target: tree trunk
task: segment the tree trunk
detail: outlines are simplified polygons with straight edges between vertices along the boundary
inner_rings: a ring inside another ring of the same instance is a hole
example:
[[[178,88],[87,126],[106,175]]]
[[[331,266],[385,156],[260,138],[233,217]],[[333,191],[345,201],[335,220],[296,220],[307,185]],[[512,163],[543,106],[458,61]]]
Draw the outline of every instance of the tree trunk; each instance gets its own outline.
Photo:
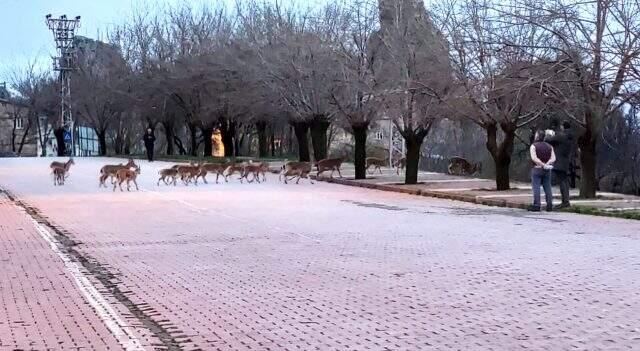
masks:
[[[234,138],[234,157],[238,155],[242,154],[243,150],[242,149],[244,142],[245,135],[246,135],[244,131],[241,131],[239,139],[236,135],[236,138]]]
[[[174,151],[174,134],[173,125],[170,123],[164,122],[163,125],[165,133],[165,136],[167,143],[166,155],[173,155]]]
[[[122,155],[123,153],[123,141],[121,136],[117,135],[116,136],[114,139],[114,151],[116,155]]]
[[[493,157],[494,161],[496,174],[496,189],[499,191],[510,190],[510,159],[506,161],[498,155],[498,157]]]
[[[17,129],[17,122],[15,116],[13,119],[13,125],[11,134],[11,138],[12,152],[16,153],[16,147]]]
[[[288,133],[287,134],[287,144],[286,153],[289,154],[293,154],[293,127],[291,126],[287,128],[286,128]]]
[[[174,135],[173,138],[173,140],[175,144],[178,148],[180,156],[181,155],[186,155],[187,153],[187,152],[182,141],[178,136]]]
[[[263,158],[268,157],[268,147],[267,132],[266,130],[267,126],[267,122],[261,121],[256,123],[256,127],[258,135],[258,157]]]
[[[18,148],[18,155],[20,155],[22,153],[23,147],[29,134],[31,126],[31,122],[28,122],[20,141]]]
[[[309,146],[308,139],[309,123],[305,121],[297,121],[295,122],[291,122],[295,133],[298,145],[298,149],[299,161],[304,162],[309,162],[310,160]]]
[[[221,137],[224,148],[224,157],[233,157],[235,153],[234,152],[234,142],[236,131],[236,123],[227,121],[226,119],[222,119],[220,126]]]
[[[354,155],[355,175],[355,179],[366,179],[366,142],[368,129],[368,125],[352,125],[352,128],[355,141]]]
[[[57,156],[65,156],[66,154],[64,138],[64,128],[60,127],[54,130],[54,135],[56,139],[57,147]]]
[[[324,115],[315,115],[311,121],[310,125],[311,135],[312,142],[315,160],[318,161],[327,158],[327,148],[328,144],[327,139],[327,131],[330,125],[330,123]]]
[[[580,149],[580,164],[581,168],[580,187],[580,198],[589,198],[591,199],[596,197],[597,182],[596,167],[597,163],[596,162],[596,139],[592,137],[591,133],[588,129],[584,135],[579,138],[578,142]]]
[[[274,127],[272,124],[269,129],[270,129],[270,149],[271,157],[275,157],[275,148],[276,150],[275,143],[275,136]]]
[[[38,141],[40,144],[41,150],[41,155],[40,153],[41,158],[46,156],[46,145],[48,141],[48,137],[47,139],[44,134],[48,131],[42,131],[42,124],[40,120],[36,119],[37,121],[36,128],[38,135]],[[46,125],[45,124],[45,129],[48,129]]]
[[[190,139],[189,142],[189,154],[192,156],[197,156],[198,147],[197,134],[197,128],[195,124],[191,123],[190,123],[186,126],[188,126]]]
[[[493,159],[496,173],[496,190],[500,191],[509,190],[510,188],[510,167],[515,137],[515,130],[502,126],[501,128],[504,134],[503,139],[498,146],[497,124],[486,125],[485,128],[487,136],[486,146]]]
[[[99,155],[104,157],[107,153],[106,144],[106,130],[101,130],[94,128],[94,130],[98,138],[99,144]]]
[[[207,127],[201,129],[203,139],[204,147],[204,155],[205,157],[209,157],[213,155],[213,146],[212,137],[214,129],[213,127]]]
[[[417,184],[418,180],[418,176],[420,155],[420,151],[424,138],[414,134],[409,135],[405,136],[406,154],[406,165],[405,180],[405,184]]]

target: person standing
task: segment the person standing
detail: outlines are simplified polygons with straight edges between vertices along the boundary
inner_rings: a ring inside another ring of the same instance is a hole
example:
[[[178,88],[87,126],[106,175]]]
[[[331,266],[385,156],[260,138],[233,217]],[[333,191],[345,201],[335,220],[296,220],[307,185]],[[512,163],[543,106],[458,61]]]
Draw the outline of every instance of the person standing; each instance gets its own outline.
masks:
[[[571,128],[571,124],[567,121],[564,121],[558,131],[556,131],[555,135],[548,135],[545,137],[545,141],[552,145],[557,158],[555,163],[553,165],[553,176],[560,188],[562,200],[561,204],[557,207],[558,209],[568,207],[570,206],[569,179],[569,175],[574,156],[575,144],[575,137]]]
[[[553,198],[551,184],[551,170],[556,159],[553,148],[550,144],[544,141],[545,135],[545,131],[537,131],[535,137],[534,142],[530,148],[530,153],[531,159],[534,165],[531,172],[533,196],[533,205],[528,209],[531,211],[541,211],[540,192],[540,187],[543,186],[546,200],[546,208],[549,212],[553,210]]]
[[[145,146],[147,154],[148,161],[151,162],[153,161],[154,145],[156,139],[151,128],[148,128],[146,132],[143,137],[143,139]]]

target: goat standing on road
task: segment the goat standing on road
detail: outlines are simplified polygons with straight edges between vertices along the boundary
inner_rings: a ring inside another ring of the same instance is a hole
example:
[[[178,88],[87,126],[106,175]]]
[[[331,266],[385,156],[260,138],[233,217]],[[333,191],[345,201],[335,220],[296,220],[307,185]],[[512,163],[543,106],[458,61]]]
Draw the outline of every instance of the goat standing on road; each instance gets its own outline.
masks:
[[[223,174],[224,179],[225,177],[225,182],[228,182],[228,177],[232,175],[237,172],[238,173],[242,176],[244,171],[245,165],[244,163],[233,163],[229,165],[228,165]]]
[[[75,164],[75,163],[72,157],[66,162],[61,162],[55,161],[50,164],[50,168],[52,169],[52,173],[54,177],[54,185],[63,185],[64,181],[67,177],[71,166]]]
[[[64,185],[65,176],[65,172],[64,168],[53,168],[53,170],[54,186],[59,185]]]
[[[330,158],[321,160],[316,163],[317,171],[317,177],[324,172],[329,170],[331,171],[330,178],[333,178],[334,171],[337,171],[340,177],[342,177],[340,170],[342,164],[345,159],[341,157],[339,158]]]
[[[379,158],[373,157],[368,157],[365,159],[366,165],[366,170],[369,171],[369,168],[373,166],[374,167],[373,172],[368,172],[371,174],[375,173],[376,168],[378,170],[380,174],[382,174],[381,167],[385,167],[388,163],[386,159]]]
[[[178,172],[177,168],[169,168],[167,169],[161,169],[159,172],[160,177],[158,180],[157,185],[159,186],[161,180],[167,185],[171,184],[172,182],[175,187],[177,180]],[[169,179],[169,182],[167,182],[167,179]]]
[[[309,162],[297,162],[291,161],[286,163],[282,166],[282,170],[279,177],[281,180],[284,176],[284,183],[288,185],[288,181],[287,177],[291,177],[290,181],[297,177],[296,185],[299,183],[300,178],[307,178],[312,185],[314,183],[309,176],[313,165]]]
[[[137,176],[140,172],[139,168],[129,167],[131,168],[126,168],[117,170],[116,175],[116,183],[114,183],[113,191],[115,192],[116,188],[116,185],[119,185],[121,191],[123,191],[122,187],[122,183],[126,181],[127,185],[127,190],[130,191],[130,182],[133,182],[137,190],[139,190],[136,180]]]
[[[116,172],[120,169],[135,168],[139,174],[140,168],[133,160],[134,159],[129,159],[125,165],[121,164],[115,165],[105,165],[100,169],[99,186],[100,187],[104,186],[105,188],[107,187],[105,183],[106,179],[110,177],[111,184],[115,184]]]
[[[406,167],[406,157],[403,157],[394,162],[394,167],[396,168],[396,172],[398,176],[400,174],[400,170],[404,170]]]

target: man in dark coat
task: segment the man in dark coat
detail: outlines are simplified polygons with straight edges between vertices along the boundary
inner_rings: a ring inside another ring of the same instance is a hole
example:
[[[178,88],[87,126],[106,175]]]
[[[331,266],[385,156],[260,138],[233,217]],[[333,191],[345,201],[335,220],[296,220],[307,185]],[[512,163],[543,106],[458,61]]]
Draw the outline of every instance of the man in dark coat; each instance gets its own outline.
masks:
[[[145,134],[144,133],[143,139],[147,153],[148,161],[151,162],[153,161],[154,144],[156,139],[151,128],[148,128]]]
[[[573,161],[575,150],[576,141],[570,122],[564,121],[560,129],[555,132],[555,135],[551,136],[547,135],[545,141],[552,145],[554,149],[556,157],[556,162],[554,163],[553,176],[556,179],[559,186],[562,198],[562,203],[557,208],[562,208],[570,206],[569,187],[569,175]]]

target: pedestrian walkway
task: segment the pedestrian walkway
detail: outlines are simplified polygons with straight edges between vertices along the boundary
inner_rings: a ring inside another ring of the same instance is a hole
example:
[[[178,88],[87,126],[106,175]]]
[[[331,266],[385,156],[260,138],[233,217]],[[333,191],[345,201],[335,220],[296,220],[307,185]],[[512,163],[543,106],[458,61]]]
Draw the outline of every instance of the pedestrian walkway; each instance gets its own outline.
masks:
[[[487,205],[516,208],[527,208],[531,203],[531,185],[527,183],[511,181],[511,190],[503,191],[496,191],[494,180],[469,177],[454,176],[446,174],[430,172],[419,172],[417,185],[404,185],[404,173],[397,174],[395,170],[383,168],[382,173],[377,172],[372,174],[368,173],[366,180],[355,180],[353,164],[344,164],[342,172],[343,178],[337,178],[337,173],[334,174],[334,179],[329,179],[330,172],[323,173],[320,180],[387,191],[391,191],[463,201]],[[578,199],[579,193],[577,189],[570,190],[572,206],[577,207],[587,207],[609,212],[622,211],[640,211],[640,197],[613,193],[599,192],[596,199]],[[560,193],[559,188],[553,187],[554,205],[560,204]]]
[[[0,279],[0,350],[77,350],[81,349],[104,350],[120,350],[125,346],[116,339],[96,311],[83,295],[83,289],[78,287],[76,279],[69,271],[67,266],[51,243],[44,239],[35,224],[25,212],[14,205],[4,194],[0,192]]]

